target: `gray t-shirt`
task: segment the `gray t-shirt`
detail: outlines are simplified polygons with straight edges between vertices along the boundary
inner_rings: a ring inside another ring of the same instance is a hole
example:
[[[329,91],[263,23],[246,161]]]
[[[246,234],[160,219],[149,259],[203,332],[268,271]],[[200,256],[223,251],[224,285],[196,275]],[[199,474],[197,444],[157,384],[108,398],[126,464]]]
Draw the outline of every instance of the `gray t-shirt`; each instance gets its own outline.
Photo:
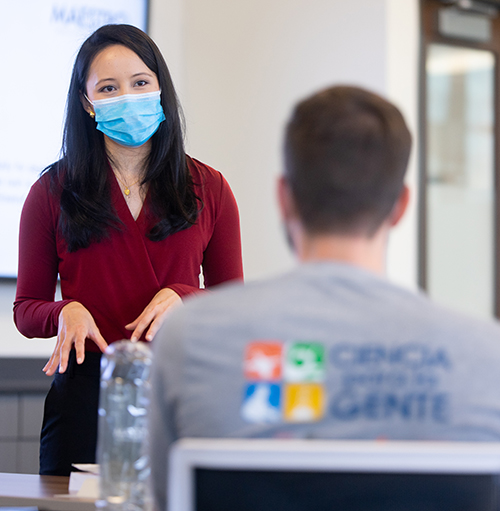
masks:
[[[402,439],[500,441],[500,328],[497,323],[473,320],[435,305],[424,296],[398,287],[378,276],[351,265],[332,263],[309,263],[273,280],[245,285],[231,285],[205,296],[191,300],[169,316],[154,342],[153,394],[151,416],[153,482],[158,506],[164,506],[168,448],[179,437],[280,437],[285,438]]]

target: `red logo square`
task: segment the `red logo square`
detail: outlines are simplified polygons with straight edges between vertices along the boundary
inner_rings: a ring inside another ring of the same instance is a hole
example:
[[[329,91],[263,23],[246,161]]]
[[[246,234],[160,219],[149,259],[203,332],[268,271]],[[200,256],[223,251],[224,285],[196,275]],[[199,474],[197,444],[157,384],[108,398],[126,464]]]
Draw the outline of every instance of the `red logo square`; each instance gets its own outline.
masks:
[[[253,341],[246,346],[244,362],[244,375],[247,380],[256,381],[273,381],[281,379],[282,375],[282,364],[283,344],[279,341]]]

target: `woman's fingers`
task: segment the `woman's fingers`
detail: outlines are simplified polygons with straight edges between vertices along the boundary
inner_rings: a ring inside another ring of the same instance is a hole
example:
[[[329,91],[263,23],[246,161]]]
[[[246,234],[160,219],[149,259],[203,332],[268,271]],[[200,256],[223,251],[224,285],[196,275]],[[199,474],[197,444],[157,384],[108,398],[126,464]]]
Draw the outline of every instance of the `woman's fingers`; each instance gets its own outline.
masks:
[[[82,364],[85,358],[85,342],[87,338],[94,341],[101,351],[105,350],[108,345],[100,333],[90,312],[81,304],[77,302],[70,302],[60,312],[59,317],[58,336],[56,346],[52,355],[43,370],[47,375],[52,376],[56,371],[59,366],[59,373],[63,373],[67,370],[70,352],[74,345],[77,363]]]
[[[76,355],[76,360],[78,364],[82,364],[85,358],[85,340],[88,336],[86,331],[78,331],[77,335],[74,340],[74,344]],[[69,343],[69,346],[67,347],[67,351],[65,351],[65,359],[68,360],[71,349],[73,343]]]
[[[151,341],[163,322],[165,314],[175,305],[182,303],[180,296],[170,288],[166,288],[159,291],[140,315],[131,323],[125,326],[128,330],[133,330],[130,341],[137,342],[145,330],[149,327],[146,336],[146,340]]]
[[[101,352],[105,351],[108,345],[108,344],[105,340],[100,333],[96,326],[96,331],[90,334],[89,336],[99,348]]]
[[[131,336],[131,341],[134,342],[138,341],[144,331],[153,320],[155,316],[155,312],[148,306],[134,322],[127,326],[134,330]]]
[[[66,332],[64,337],[62,340],[59,351],[59,372],[64,373],[68,367],[69,355],[73,345],[75,346],[78,363],[82,363],[84,359],[85,335],[83,329],[78,328],[76,332],[70,330]]]
[[[52,354],[49,360],[43,369],[47,376],[52,376],[56,372],[58,368],[60,363],[61,347],[64,342],[65,338],[64,332],[62,330],[60,325],[58,333],[56,345]]]
[[[55,372],[56,371],[59,364],[59,355],[58,357],[59,352],[57,348],[56,346],[56,348],[52,354],[48,361],[44,367],[43,370],[48,376],[52,376]]]
[[[152,341],[154,337],[159,330],[163,323],[166,316],[165,312],[164,314],[158,316],[151,324],[146,334],[146,338],[148,341]]]

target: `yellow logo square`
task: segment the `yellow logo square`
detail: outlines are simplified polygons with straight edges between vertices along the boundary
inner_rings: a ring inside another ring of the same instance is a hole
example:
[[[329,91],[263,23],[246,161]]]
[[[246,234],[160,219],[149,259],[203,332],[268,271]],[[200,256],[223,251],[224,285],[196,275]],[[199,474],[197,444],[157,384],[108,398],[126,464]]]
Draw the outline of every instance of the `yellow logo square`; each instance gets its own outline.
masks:
[[[318,383],[291,383],[289,384],[284,384],[283,417],[286,422],[312,422],[320,420],[324,416],[325,400],[325,392],[323,386]]]

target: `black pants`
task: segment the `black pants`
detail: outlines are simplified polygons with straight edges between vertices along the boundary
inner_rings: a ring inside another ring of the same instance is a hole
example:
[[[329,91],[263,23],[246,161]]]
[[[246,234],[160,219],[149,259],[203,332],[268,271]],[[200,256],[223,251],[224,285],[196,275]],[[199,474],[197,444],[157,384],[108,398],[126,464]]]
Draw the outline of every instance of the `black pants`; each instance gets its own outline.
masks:
[[[100,376],[100,353],[85,352],[85,361],[79,366],[76,362],[75,350],[71,350],[67,371],[62,374],[56,373],[45,401],[44,414],[40,444],[40,474],[69,476],[72,463],[95,463],[96,459],[98,407]]]

